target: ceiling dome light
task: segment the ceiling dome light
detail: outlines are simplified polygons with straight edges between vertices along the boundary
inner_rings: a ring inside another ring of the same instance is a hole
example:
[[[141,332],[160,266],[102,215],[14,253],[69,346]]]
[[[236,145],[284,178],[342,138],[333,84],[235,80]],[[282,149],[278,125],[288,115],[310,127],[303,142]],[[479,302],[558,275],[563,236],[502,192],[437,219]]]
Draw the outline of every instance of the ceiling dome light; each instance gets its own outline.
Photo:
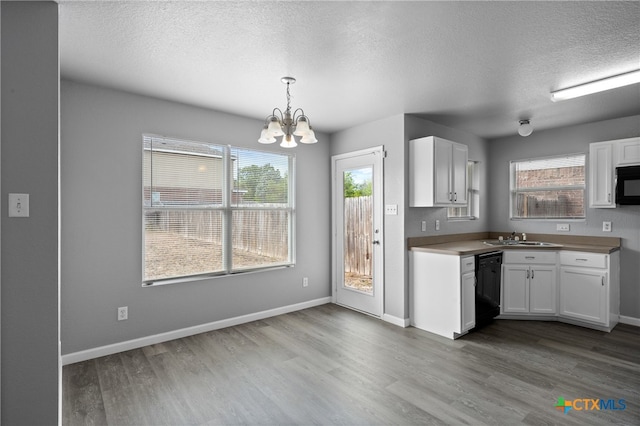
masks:
[[[290,104],[290,85],[295,83],[296,79],[292,77],[282,77],[281,81],[288,86],[286,91],[287,101],[287,105],[284,112],[278,108],[274,108],[272,114],[267,117],[258,142],[266,144],[276,142],[275,137],[282,136],[281,147],[290,148],[297,146],[294,135],[301,137],[300,143],[311,144],[318,142],[311,127],[309,118],[305,115],[303,110],[299,107],[292,114]]]
[[[519,120],[519,124],[518,131],[519,135],[525,137],[530,135],[533,131],[533,126],[531,125],[529,120]]]

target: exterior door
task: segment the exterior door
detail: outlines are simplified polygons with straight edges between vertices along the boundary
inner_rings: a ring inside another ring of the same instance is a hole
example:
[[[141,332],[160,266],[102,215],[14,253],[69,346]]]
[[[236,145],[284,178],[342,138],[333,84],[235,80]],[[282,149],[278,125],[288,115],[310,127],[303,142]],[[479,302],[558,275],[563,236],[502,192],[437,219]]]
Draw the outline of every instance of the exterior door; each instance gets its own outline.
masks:
[[[376,316],[381,318],[383,311],[383,249],[382,210],[382,163],[383,151],[382,147],[369,149],[332,157],[332,165],[333,183],[332,187],[333,207],[333,299],[338,304]]]

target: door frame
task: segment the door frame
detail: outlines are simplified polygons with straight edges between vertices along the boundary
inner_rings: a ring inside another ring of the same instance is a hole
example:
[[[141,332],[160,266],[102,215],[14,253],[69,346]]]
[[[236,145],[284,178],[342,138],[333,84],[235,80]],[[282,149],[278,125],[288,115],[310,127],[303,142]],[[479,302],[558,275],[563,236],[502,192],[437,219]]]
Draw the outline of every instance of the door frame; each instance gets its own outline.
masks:
[[[337,303],[337,288],[339,280],[338,275],[337,252],[338,248],[337,241],[338,234],[337,223],[337,215],[341,213],[337,211],[335,202],[336,192],[336,162],[340,160],[370,154],[378,154],[380,159],[378,174],[374,172],[373,179],[374,192],[379,187],[379,196],[374,196],[374,204],[373,208],[374,214],[378,216],[379,228],[379,254],[376,258],[373,266],[374,290],[380,292],[378,311],[380,312],[380,316],[357,310],[372,316],[382,318],[384,315],[384,292],[385,288],[384,281],[384,190],[384,159],[386,155],[383,145],[368,148],[331,156],[331,189],[332,231],[331,238],[332,254],[331,258],[332,270],[331,289],[332,287],[332,303]]]

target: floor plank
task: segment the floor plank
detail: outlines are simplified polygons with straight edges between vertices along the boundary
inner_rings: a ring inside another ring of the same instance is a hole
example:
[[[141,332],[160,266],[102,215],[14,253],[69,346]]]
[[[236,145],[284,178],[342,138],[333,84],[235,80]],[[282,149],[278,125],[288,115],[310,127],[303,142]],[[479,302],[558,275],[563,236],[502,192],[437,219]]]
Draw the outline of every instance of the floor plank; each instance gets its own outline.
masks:
[[[637,327],[618,325],[610,334],[554,322],[500,320],[454,341],[410,327],[403,329],[336,305],[330,304],[65,366],[63,370],[63,425],[231,425],[334,424],[338,425],[393,424],[518,424],[539,425],[640,424],[640,332]],[[566,414],[554,407],[560,396],[568,400],[584,398],[625,400],[626,410],[570,411]]]

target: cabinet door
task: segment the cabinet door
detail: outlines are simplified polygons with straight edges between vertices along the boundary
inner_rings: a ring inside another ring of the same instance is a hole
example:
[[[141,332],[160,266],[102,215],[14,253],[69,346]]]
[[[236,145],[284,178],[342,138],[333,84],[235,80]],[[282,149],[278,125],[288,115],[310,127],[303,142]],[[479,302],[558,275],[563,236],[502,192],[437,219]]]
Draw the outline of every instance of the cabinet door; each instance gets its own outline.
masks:
[[[620,140],[618,143],[618,165],[625,165],[640,164],[640,138],[629,138],[631,139]]]
[[[461,317],[462,332],[470,330],[471,328],[475,327],[475,272],[470,272],[462,275],[461,280],[461,299],[462,306],[461,313],[462,319]]]
[[[590,159],[589,182],[590,207],[599,208],[615,208],[615,203],[613,189],[613,160],[612,155],[614,146],[610,143],[595,143],[590,145]]]
[[[503,265],[503,287],[502,294],[503,294],[501,306],[504,313],[529,313],[529,266],[525,265]]]
[[[608,278],[606,272],[584,268],[561,267],[560,288],[560,315],[565,317],[588,321],[604,325],[608,325],[607,311],[608,301]]]
[[[451,187],[452,150],[452,143],[438,139],[435,140],[434,182],[435,204],[442,205],[451,205],[453,198],[453,191]]]
[[[532,266],[530,270],[529,293],[529,313],[554,314],[557,312],[556,301],[556,267],[546,266]]]
[[[459,144],[453,144],[452,149],[452,158],[453,164],[452,169],[453,177],[452,175],[453,189],[453,203],[459,205],[467,205],[467,183],[468,185],[467,176],[468,150],[467,146]]]

